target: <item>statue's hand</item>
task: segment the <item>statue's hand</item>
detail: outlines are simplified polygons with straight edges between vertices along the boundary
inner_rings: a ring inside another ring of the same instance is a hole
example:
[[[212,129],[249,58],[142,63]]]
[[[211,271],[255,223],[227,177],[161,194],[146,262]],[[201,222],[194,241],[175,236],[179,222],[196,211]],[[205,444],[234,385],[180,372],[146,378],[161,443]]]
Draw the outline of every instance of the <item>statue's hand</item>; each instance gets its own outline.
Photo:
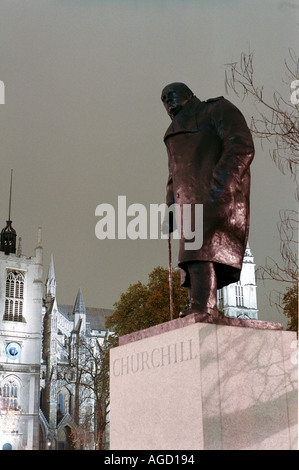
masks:
[[[167,235],[173,232],[176,230],[175,215],[174,217],[173,209],[170,208],[173,206],[169,206],[168,208],[169,209],[165,211],[163,221],[161,225],[161,230],[164,235]]]

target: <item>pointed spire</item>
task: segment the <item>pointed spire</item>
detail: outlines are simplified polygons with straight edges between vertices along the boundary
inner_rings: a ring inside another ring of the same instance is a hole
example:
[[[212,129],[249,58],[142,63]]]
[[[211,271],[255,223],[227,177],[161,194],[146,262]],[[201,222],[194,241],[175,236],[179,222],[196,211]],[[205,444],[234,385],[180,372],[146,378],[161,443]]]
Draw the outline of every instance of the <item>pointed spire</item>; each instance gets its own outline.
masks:
[[[254,260],[248,241],[247,244],[246,249],[245,251],[243,261],[244,262],[246,263],[247,262],[253,263],[254,261]]]
[[[51,297],[54,298],[56,297],[56,280],[55,276],[54,265],[53,254],[51,254],[51,258],[49,268],[48,274],[46,282],[46,295]]]
[[[43,264],[43,257],[42,238],[42,228],[40,227],[38,227],[37,242],[37,244],[35,250],[36,261],[41,267]]]
[[[53,253],[52,252],[51,256],[49,268],[48,273],[47,280],[51,281],[49,280],[55,279],[54,261],[53,257]]]
[[[11,204],[12,188],[12,179],[13,171],[11,168],[11,173],[10,188],[9,203],[9,214],[8,219],[10,222],[11,208]]]
[[[86,328],[86,309],[85,304],[82,293],[81,288],[79,288],[74,307],[73,311],[74,325],[74,330],[81,334],[85,334]]]
[[[36,248],[42,248],[42,228],[40,227],[38,227],[37,245]]]
[[[86,309],[85,304],[82,293],[81,288],[79,288],[75,303],[73,311],[73,314],[86,314]]]

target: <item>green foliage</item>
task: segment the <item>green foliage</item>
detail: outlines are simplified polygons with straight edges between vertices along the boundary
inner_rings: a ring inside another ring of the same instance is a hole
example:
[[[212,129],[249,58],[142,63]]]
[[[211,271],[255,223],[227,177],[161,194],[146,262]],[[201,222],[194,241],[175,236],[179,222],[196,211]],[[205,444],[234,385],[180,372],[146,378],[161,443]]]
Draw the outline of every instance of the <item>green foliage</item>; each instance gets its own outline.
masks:
[[[115,309],[113,315],[109,317],[106,323],[106,327],[115,332],[118,337],[126,334],[153,326],[170,320],[169,274],[167,269],[158,265],[148,276],[148,282],[145,286],[139,280],[136,284],[130,285],[126,292],[121,294],[119,301],[114,304]],[[188,296],[187,289],[180,286],[180,274],[179,270],[174,270],[173,275],[173,302],[174,306],[173,317],[177,318],[181,310],[187,307],[188,303]]]
[[[282,302],[283,308],[283,312],[289,319],[289,321],[286,329],[290,331],[298,331],[298,287],[296,283],[291,287],[287,288],[286,292],[283,297]]]

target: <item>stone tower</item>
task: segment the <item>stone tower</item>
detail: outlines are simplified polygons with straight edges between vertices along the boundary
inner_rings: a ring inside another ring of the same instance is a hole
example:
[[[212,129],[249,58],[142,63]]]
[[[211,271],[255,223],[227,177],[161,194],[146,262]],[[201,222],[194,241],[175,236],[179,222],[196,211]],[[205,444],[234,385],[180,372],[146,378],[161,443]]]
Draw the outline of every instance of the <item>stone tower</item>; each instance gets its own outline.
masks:
[[[37,244],[35,250],[35,256],[29,257],[22,255],[20,247],[16,251],[16,232],[12,230],[10,218],[6,226],[1,233],[0,264],[0,449],[17,449],[39,450],[39,401],[40,379],[42,305],[43,289],[43,253],[40,227],[38,231]]]
[[[52,449],[56,448],[57,434],[57,350],[57,314],[56,289],[56,281],[54,267],[53,255],[52,254],[46,283],[46,289],[44,306],[45,310],[43,321],[43,348],[42,357],[43,361],[46,365],[46,369],[45,386],[42,395],[42,407],[43,413],[48,423],[49,428],[48,441]]]
[[[218,297],[218,308],[223,311],[225,316],[229,317],[247,319],[252,319],[257,320],[258,318],[257,299],[256,290],[255,267],[254,258],[250,249],[249,244],[247,244],[243,260],[240,281],[229,285],[218,291],[217,295]]]

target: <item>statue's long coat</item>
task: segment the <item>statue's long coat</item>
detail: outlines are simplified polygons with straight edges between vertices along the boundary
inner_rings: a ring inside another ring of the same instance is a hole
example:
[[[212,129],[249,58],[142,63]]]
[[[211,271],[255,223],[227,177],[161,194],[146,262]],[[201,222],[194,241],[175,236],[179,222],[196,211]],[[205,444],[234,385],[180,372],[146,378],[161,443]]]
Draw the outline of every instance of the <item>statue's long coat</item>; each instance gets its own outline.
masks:
[[[182,208],[184,204],[203,204],[203,242],[200,249],[192,250],[185,250],[185,238],[181,236],[178,264],[183,270],[189,261],[209,261],[214,263],[217,276],[217,287],[219,288],[239,280],[243,257],[248,237],[249,223],[250,165],[254,156],[254,147],[251,133],[241,112],[231,103],[222,97],[203,101],[194,96],[174,118],[164,137],[168,153],[169,175],[166,202],[168,206],[176,202]],[[182,285],[188,285],[187,278]]]

